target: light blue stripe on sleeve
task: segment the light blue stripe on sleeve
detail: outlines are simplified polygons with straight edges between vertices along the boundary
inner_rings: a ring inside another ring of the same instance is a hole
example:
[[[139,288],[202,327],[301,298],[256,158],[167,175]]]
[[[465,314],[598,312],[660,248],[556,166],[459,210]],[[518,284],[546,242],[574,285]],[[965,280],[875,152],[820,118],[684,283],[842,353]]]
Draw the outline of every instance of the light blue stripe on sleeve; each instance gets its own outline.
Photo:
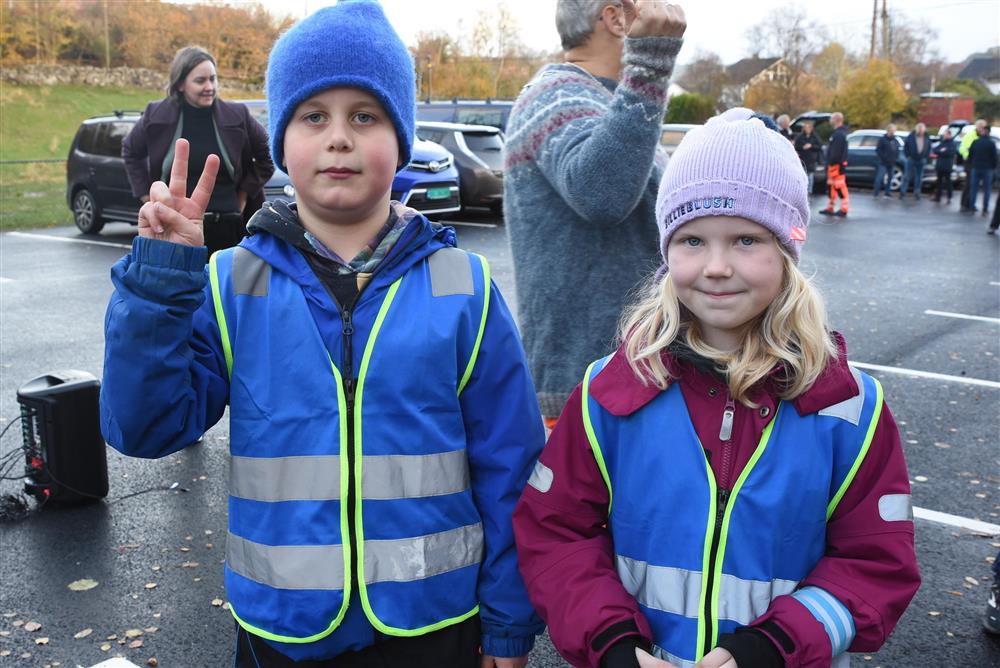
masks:
[[[806,587],[795,592],[792,596],[806,607],[810,612],[824,627],[830,639],[833,658],[844,653],[853,641],[856,631],[853,619],[848,609],[830,593],[818,587]]]

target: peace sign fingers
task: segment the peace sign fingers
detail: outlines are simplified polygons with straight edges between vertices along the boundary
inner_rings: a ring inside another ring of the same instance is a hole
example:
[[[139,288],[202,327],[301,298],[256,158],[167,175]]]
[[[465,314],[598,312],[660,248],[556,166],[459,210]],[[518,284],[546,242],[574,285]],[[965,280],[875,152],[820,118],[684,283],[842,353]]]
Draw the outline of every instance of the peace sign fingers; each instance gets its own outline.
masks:
[[[187,179],[189,156],[189,143],[186,139],[180,138],[176,140],[169,184],[170,193],[174,198],[181,199],[186,198],[187,188]]]
[[[214,187],[216,178],[220,164],[220,158],[214,154],[210,154],[207,158],[201,175],[197,184],[191,196],[191,200],[199,212],[197,217],[201,218],[210,200]]]

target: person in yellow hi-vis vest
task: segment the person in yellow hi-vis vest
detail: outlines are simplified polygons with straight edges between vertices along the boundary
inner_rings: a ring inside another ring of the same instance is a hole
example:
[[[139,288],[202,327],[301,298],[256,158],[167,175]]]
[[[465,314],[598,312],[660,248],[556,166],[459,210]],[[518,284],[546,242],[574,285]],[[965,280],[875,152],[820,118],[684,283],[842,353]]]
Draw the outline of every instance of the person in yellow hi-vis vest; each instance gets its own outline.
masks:
[[[829,201],[827,207],[819,212],[824,215],[832,215],[840,217],[847,217],[849,207],[849,195],[846,182],[847,148],[847,129],[844,123],[844,118],[842,112],[834,112],[829,120],[834,130],[830,137],[827,152],[827,177],[829,192]],[[839,195],[841,201],[840,210],[835,210],[836,200]]]
[[[962,211],[967,211],[972,206],[969,200],[971,191],[970,184],[971,170],[967,162],[971,145],[978,137],[979,129],[986,126],[986,120],[981,118],[976,121],[974,126],[971,130],[965,132],[959,144],[958,152],[961,157],[964,164],[966,178],[964,183],[960,207]]]

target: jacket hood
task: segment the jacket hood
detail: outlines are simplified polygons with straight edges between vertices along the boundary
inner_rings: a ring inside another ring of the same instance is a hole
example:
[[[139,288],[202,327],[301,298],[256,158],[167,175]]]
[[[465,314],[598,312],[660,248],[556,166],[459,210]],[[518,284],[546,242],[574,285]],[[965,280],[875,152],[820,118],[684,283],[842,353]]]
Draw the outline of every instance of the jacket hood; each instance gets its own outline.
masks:
[[[252,252],[276,269],[286,274],[301,285],[313,284],[316,280],[315,273],[302,253],[315,253],[305,240],[295,205],[280,201],[266,201],[262,208],[252,217],[247,226],[250,236],[241,241],[240,246]],[[389,253],[379,266],[373,283],[393,282],[414,265],[441,248],[457,246],[454,228],[433,223],[415,210],[393,202],[393,214],[409,219],[407,226]]]
[[[619,348],[590,385],[590,393],[598,403],[612,414],[618,416],[630,415],[651,401],[662,391],[655,385],[645,385],[637,378],[629,364],[623,346]],[[848,363],[846,343],[841,333],[832,332],[837,348],[837,357],[829,362],[813,386],[791,401],[800,415],[805,415],[819,411],[855,396],[860,392]],[[676,382],[676,378],[690,368],[702,372],[714,373],[711,362],[698,356],[684,346],[672,347],[663,353],[663,362],[674,377],[669,384]]]

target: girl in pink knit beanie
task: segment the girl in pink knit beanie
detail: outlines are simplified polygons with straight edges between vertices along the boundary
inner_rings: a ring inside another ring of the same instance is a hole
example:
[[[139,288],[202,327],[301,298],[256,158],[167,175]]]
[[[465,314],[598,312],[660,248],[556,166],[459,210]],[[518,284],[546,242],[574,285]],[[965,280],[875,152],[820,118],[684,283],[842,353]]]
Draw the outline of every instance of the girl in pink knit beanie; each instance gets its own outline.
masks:
[[[755,668],[848,666],[848,652],[874,652],[884,642],[919,587],[908,477],[898,432],[877,380],[848,365],[844,338],[829,330],[821,297],[796,266],[808,225],[807,177],[790,143],[749,109],[732,109],[688,133],[669,162],[660,185],[657,213],[664,267],[623,317],[619,350],[591,364],[556,425],[513,515],[520,565],[533,603],[547,622],[554,645],[573,665],[607,668]]]

